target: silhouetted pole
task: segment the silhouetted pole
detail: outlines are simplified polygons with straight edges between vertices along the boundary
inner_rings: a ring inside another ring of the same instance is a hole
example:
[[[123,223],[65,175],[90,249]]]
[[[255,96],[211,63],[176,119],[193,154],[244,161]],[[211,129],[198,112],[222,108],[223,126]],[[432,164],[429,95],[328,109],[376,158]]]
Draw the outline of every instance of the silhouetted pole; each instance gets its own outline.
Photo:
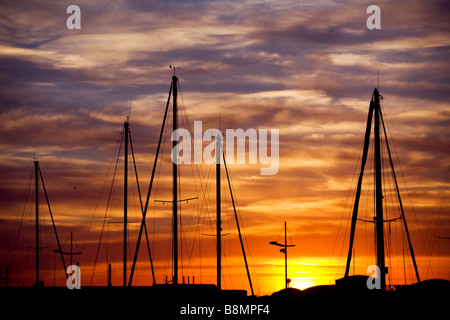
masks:
[[[288,287],[288,283],[287,266],[287,234],[286,221],[284,222],[285,232],[285,250],[284,248],[285,252],[284,252],[285,254],[285,286],[286,290]]]
[[[39,187],[38,183],[39,165],[39,161],[34,161],[35,171],[35,250],[36,258],[35,256],[36,270],[36,286],[40,285],[39,284],[39,196]]]
[[[269,242],[269,244],[279,246],[284,248],[279,250],[281,251],[280,252],[284,253],[285,257],[285,288],[288,288],[287,266],[287,248],[295,246],[296,245],[288,245],[287,242],[287,229],[286,220],[284,223],[284,231],[285,229],[284,240],[285,240],[284,244],[281,244],[276,241]]]
[[[172,204],[173,212],[173,275],[173,284],[178,284],[178,234],[177,211],[177,206],[178,202],[177,195],[177,166],[176,161],[178,153],[177,150],[177,139],[173,139],[173,163],[172,167],[173,179],[173,206]],[[175,75],[172,77],[173,85],[172,83],[173,95],[173,132],[175,133],[177,129],[177,83],[178,79]]]
[[[112,284],[111,277],[112,279],[111,272],[112,272],[111,267],[111,263],[108,263],[108,287],[111,287],[112,285]]]
[[[7,266],[5,266],[5,275],[3,278],[1,274],[1,268],[0,271],[0,281],[3,280],[5,281],[5,287],[8,287],[9,285],[9,267]]]
[[[383,205],[382,182],[380,139],[380,98],[378,90],[375,87],[373,95],[373,99],[375,104],[374,115],[375,116],[374,123],[374,133],[375,139],[374,143],[375,151],[375,164],[376,186],[376,215],[375,219],[376,223],[376,242],[377,260],[377,264],[380,270],[380,280],[381,290],[385,290],[386,281],[385,280],[386,269],[385,264],[384,235]]]
[[[82,253],[80,252],[73,252],[73,232],[71,232],[70,235],[70,250],[69,252],[65,252],[60,249],[57,250],[53,250],[53,252],[58,253],[62,256],[63,255],[70,255],[70,265],[73,265],[73,255],[78,255]],[[58,247],[61,248],[59,244],[59,240],[57,240],[58,242]],[[63,263],[65,269],[65,263],[63,258]],[[78,266],[78,263],[77,264]]]
[[[73,265],[73,234],[71,231],[70,236],[70,265]]]
[[[386,144],[398,199],[401,211],[401,216],[404,226],[416,275],[417,281],[420,282],[420,279],[413,249],[407,225],[399,190],[388,141],[381,110],[380,103],[381,96],[376,87],[372,96],[366,130],[362,161],[361,170],[356,193],[351,225],[350,242],[345,277],[348,277],[355,230],[362,181],[369,145],[372,117],[372,113],[374,117],[374,140],[375,184],[376,213],[374,218],[375,226],[376,256],[377,262],[380,272],[380,284],[383,291],[386,289],[386,274],[388,271],[385,265],[384,233],[383,206],[382,174],[381,167],[380,125],[382,125],[385,137]]]
[[[125,135],[124,137],[125,141],[124,160],[124,210],[123,231],[124,235],[123,244],[123,286],[126,287],[127,275],[127,245],[127,200],[128,178],[128,139],[129,125],[127,121],[125,121],[124,126],[124,131]]]
[[[219,134],[216,138],[216,195],[216,199],[217,215],[216,219],[217,241],[217,286],[220,291],[221,289],[221,193],[221,189],[220,160],[222,151],[221,150],[221,138]]]

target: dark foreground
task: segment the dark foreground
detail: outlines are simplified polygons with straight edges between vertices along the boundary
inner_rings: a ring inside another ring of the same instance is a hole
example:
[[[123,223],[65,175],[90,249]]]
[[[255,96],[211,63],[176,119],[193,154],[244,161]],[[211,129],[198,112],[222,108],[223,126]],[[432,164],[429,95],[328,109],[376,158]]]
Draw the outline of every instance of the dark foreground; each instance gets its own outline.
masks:
[[[86,287],[70,290],[65,287],[56,287],[30,288],[18,287],[0,288],[0,295],[3,315],[12,312],[11,316],[22,318],[30,316],[50,318],[109,318],[113,319],[139,317],[143,319],[288,319],[341,317],[360,318],[379,316],[389,319],[394,317],[435,318],[447,315],[450,309],[450,280],[428,280],[412,285],[400,287],[393,291],[383,293],[378,290],[368,290],[361,279],[350,283],[340,283],[335,285],[311,287],[302,291],[293,288],[279,291],[270,296],[256,297],[247,296],[247,292],[238,290],[220,291],[213,285],[161,285],[150,287]]]

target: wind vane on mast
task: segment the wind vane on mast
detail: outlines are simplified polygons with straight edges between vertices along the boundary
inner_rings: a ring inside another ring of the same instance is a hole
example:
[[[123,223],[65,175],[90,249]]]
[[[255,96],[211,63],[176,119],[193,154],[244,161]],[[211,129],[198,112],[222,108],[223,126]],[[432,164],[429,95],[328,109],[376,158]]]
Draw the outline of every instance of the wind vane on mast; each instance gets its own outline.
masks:
[[[283,249],[280,249],[280,252],[284,253],[285,257],[285,288],[287,289],[290,282],[290,279],[288,279],[287,274],[287,249],[288,247],[292,247],[296,246],[294,244],[288,245],[287,242],[287,233],[286,220],[284,223],[284,227],[285,231],[284,236],[285,240],[284,244],[278,243],[277,241],[273,241],[269,242],[269,244],[277,246],[283,247]]]
[[[173,76],[176,76],[176,69],[181,69],[181,67],[177,67],[172,65],[169,65],[169,68],[173,69]]]

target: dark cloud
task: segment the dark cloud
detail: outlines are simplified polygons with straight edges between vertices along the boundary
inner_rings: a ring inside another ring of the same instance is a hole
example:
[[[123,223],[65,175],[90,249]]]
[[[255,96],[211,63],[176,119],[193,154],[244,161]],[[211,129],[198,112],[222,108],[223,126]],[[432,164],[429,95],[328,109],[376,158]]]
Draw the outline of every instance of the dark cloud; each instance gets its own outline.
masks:
[[[378,1],[382,11],[382,30],[366,30],[367,3],[362,1],[281,1],[274,2],[218,1],[116,1],[109,3],[77,1],[82,11],[82,30],[66,30],[68,1],[2,1],[0,8],[0,112],[4,124],[0,127],[1,217],[6,230],[13,223],[12,212],[17,212],[30,178],[33,157],[38,154],[62,233],[67,235],[72,229],[84,235],[88,228],[72,223],[75,215],[87,225],[100,197],[106,203],[103,187],[122,127],[131,103],[131,128],[144,194],[147,188],[172,73],[168,66],[177,65],[183,101],[191,122],[202,119],[205,128],[275,128],[280,130],[280,170],[276,176],[260,177],[259,166],[230,166],[243,220],[248,227],[250,244],[254,244],[274,232],[274,226],[289,218],[302,242],[321,242],[320,251],[312,246],[301,253],[326,255],[327,243],[321,236],[335,234],[358,163],[372,90],[378,84],[377,73],[379,69],[384,113],[404,177],[419,207],[416,212],[420,222],[433,205],[449,163],[449,47],[449,4],[445,1],[410,1],[402,2]],[[168,240],[159,235],[170,228],[170,217],[159,216],[163,209],[154,210],[153,222],[157,225],[157,256],[164,260]],[[86,246],[86,262],[95,252],[102,217],[96,211],[91,242]],[[158,196],[170,196],[170,188],[159,184]],[[169,129],[164,137],[167,162],[170,143]],[[169,179],[169,169],[160,168],[160,178]],[[116,230],[109,240],[117,245],[120,232]],[[265,257],[256,247],[258,259]]]

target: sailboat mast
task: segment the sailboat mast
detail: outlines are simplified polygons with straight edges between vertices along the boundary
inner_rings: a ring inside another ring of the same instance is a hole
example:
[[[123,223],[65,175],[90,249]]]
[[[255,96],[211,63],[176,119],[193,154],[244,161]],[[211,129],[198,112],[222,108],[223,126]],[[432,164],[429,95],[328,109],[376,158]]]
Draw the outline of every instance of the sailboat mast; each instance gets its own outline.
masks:
[[[178,180],[177,173],[177,169],[176,158],[178,154],[177,149],[177,140],[174,136],[173,143],[173,163],[172,167],[173,175],[173,219],[173,280],[173,284],[178,284],[178,241],[177,206],[178,202],[177,195],[178,194],[177,185]],[[173,133],[175,134],[178,126],[177,121],[177,84],[178,78],[174,75],[172,78],[173,100]]]
[[[123,230],[124,235],[123,240],[123,285],[125,288],[127,281],[127,200],[128,178],[128,142],[129,124],[126,120],[124,123],[125,144],[124,151],[124,215],[123,224],[124,232]]]
[[[373,98],[375,106],[374,112],[375,120],[374,118],[375,154],[375,169],[376,191],[376,215],[375,219],[376,235],[377,264],[380,270],[380,275],[379,273],[381,289],[385,290],[386,281],[385,276],[386,272],[385,261],[383,219],[383,204],[382,183],[381,160],[380,135],[380,96],[376,87],[373,94]]]
[[[36,265],[36,286],[40,285],[39,284],[39,186],[38,182],[39,168],[39,161],[34,161],[35,171],[35,243]]]
[[[71,232],[70,235],[70,265],[73,265],[73,232]]]
[[[285,249],[284,247],[285,253],[284,251],[285,255],[285,286],[286,290],[288,287],[288,283],[287,268],[287,233],[286,220],[284,223],[285,235],[284,234],[285,245]]]
[[[221,229],[221,185],[220,162],[222,152],[221,147],[221,139],[220,135],[217,135],[216,140],[216,199],[217,215],[216,219],[217,241],[217,286],[220,291],[221,289]]]

